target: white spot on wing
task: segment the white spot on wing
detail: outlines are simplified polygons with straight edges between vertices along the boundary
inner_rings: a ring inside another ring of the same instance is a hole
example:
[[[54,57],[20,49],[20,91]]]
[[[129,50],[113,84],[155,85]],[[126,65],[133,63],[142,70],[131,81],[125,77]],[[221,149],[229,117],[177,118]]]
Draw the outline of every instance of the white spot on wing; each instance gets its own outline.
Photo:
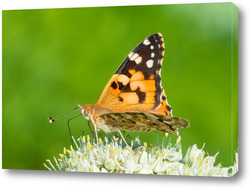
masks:
[[[153,62],[154,64],[153,59],[152,61],[151,59],[147,61],[146,64],[148,68],[152,68],[153,66]]]
[[[137,64],[141,63],[142,59],[142,57],[140,56],[135,59],[136,64]]]
[[[143,42],[144,45],[149,45],[150,43],[151,42],[147,39],[146,38]]]
[[[155,55],[155,53],[152,52],[151,55],[152,59]]]
[[[133,51],[131,51],[128,56],[128,58],[131,58],[132,54],[133,56]]]
[[[151,44],[150,49],[154,49],[154,46],[152,45]]]
[[[135,54],[133,54],[130,58],[131,61],[133,61],[139,56],[136,52]]]

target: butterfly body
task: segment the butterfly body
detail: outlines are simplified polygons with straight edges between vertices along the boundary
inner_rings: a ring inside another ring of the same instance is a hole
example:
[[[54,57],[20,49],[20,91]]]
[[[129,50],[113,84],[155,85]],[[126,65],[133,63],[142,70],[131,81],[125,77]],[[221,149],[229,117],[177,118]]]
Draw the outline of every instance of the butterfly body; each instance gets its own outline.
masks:
[[[105,87],[96,104],[90,105],[79,105],[83,116],[90,121],[91,121],[95,129],[100,129],[106,132],[113,132],[119,129],[138,132],[156,130],[177,135],[178,134],[177,130],[180,128],[184,128],[189,126],[189,122],[184,119],[176,117],[172,117],[172,109],[168,103],[164,90],[161,84],[161,70],[164,53],[164,44],[162,36],[159,32],[146,38],[127,56]]]

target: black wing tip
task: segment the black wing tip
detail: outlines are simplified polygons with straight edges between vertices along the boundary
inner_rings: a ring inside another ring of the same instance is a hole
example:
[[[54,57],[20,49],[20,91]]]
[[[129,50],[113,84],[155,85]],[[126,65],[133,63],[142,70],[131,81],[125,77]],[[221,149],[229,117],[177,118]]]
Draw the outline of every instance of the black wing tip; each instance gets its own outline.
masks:
[[[155,33],[148,36],[147,38],[154,37],[158,37],[163,38],[163,35],[159,32],[157,33]]]

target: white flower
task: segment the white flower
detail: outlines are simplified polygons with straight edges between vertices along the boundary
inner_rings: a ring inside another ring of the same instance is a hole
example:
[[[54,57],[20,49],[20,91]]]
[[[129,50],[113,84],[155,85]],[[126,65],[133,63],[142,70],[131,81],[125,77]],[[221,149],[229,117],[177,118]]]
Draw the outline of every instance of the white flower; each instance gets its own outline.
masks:
[[[137,157],[135,157],[131,154],[133,153],[130,153],[124,162],[124,166],[123,167],[125,171],[125,173],[133,173],[138,170],[137,165],[138,167],[137,162],[138,162]]]
[[[108,157],[109,158],[105,159],[104,163],[104,167],[108,170],[110,170],[110,172],[113,172],[115,170],[116,166],[116,161]]]
[[[73,139],[76,146],[76,150],[71,146],[69,151],[65,147],[62,155],[61,153],[59,159],[54,158],[56,167],[48,159],[49,166],[45,164],[44,165],[49,171],[74,171],[87,172],[120,173],[149,174],[176,175],[208,176],[232,177],[238,170],[238,153],[235,153],[235,158],[236,160],[233,166],[229,167],[223,167],[219,164],[215,166],[215,161],[218,153],[213,156],[205,156],[204,146],[200,149],[195,144],[189,148],[183,159],[183,157],[180,140],[182,138],[178,137],[175,146],[170,143],[166,146],[151,145],[148,148],[145,142],[143,146],[138,137],[130,143],[132,147],[122,147],[122,141],[115,137],[111,139],[106,138],[104,143],[100,138],[98,144],[90,142],[90,137],[82,136],[77,142]]]

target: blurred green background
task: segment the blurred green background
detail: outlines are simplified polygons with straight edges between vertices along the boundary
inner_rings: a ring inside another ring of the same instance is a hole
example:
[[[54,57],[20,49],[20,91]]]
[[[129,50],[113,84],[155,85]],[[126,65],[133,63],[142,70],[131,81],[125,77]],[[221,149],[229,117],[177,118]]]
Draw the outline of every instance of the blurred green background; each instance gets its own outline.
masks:
[[[3,88],[3,133],[3,169],[39,169],[44,170],[43,163],[46,159],[50,159],[62,152],[63,148],[71,145],[67,124],[68,117],[49,125],[47,118],[67,112],[80,104],[92,104],[96,102],[104,87],[125,57],[139,42],[149,35],[158,32],[163,33],[166,49],[162,72],[162,82],[174,115],[188,119],[191,125],[189,129],[181,129],[183,153],[185,154],[189,146],[197,144],[200,149],[205,142],[205,151],[212,155],[219,151],[217,162],[225,166],[233,165],[235,151],[237,151],[238,128],[238,75],[237,56],[238,46],[238,22],[237,9],[232,3],[217,3],[215,4],[196,4],[108,7],[25,10],[9,10],[3,11],[3,45],[3,72],[2,76]],[[77,138],[83,133],[90,134],[86,119],[82,117],[72,120],[71,125],[72,134]],[[140,135],[141,142],[156,143],[156,135],[154,131],[150,133],[128,133],[133,137]],[[176,137],[172,135],[172,142],[176,141]]]

